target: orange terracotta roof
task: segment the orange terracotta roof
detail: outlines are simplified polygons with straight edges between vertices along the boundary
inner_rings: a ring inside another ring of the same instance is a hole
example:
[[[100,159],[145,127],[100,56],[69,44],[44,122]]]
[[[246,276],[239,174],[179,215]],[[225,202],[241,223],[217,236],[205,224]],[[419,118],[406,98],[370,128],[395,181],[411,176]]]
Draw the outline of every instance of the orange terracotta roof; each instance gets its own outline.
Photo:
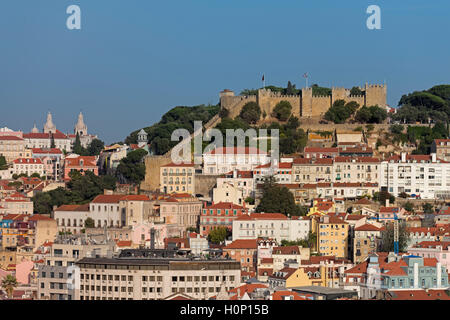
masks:
[[[42,163],[41,159],[37,158],[19,158],[12,161],[16,164],[42,164]]]
[[[66,158],[66,162],[65,164],[66,168],[69,167],[97,167],[96,162],[96,157],[94,156],[78,156],[80,157],[72,158]],[[81,163],[82,159],[83,161],[83,166]]]
[[[206,209],[246,209],[243,207],[230,202],[220,202],[211,205],[205,208]]]
[[[384,228],[379,228],[374,225],[370,224],[365,224],[363,225],[356,228],[355,227],[355,231],[382,231],[383,229]]]
[[[429,289],[431,290],[409,290],[393,291],[389,291],[388,295],[387,300],[450,300],[450,296],[448,294],[446,290],[435,290]]]
[[[93,203],[119,203],[119,201],[125,196],[123,195],[98,195],[90,202]]]
[[[257,249],[258,245],[257,243],[257,239],[238,239],[240,240],[236,240],[225,246],[223,249]]]

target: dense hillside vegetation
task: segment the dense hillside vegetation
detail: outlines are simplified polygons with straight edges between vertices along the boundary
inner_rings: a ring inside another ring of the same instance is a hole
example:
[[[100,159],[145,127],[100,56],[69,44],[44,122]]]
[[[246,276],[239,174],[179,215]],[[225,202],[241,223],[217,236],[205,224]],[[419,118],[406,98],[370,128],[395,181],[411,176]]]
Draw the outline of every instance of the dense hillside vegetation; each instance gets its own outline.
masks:
[[[174,130],[181,128],[187,129],[188,131],[192,133],[194,128],[194,121],[200,121],[204,124],[220,111],[220,105],[211,106],[213,105],[199,105],[191,107],[183,106],[178,106],[172,109],[162,116],[161,120],[157,123],[144,129],[148,134],[149,143],[151,144],[150,149],[155,155],[160,155],[169,151],[177,142],[171,141],[171,135]],[[125,143],[129,144],[137,142],[137,134],[140,130],[140,129],[133,132],[126,138]]]
[[[407,95],[403,95],[399,102],[399,106],[401,106],[394,118],[395,119],[404,123],[414,123],[418,122],[422,123],[426,123],[430,120],[435,121],[443,121],[445,122],[450,120],[450,85],[440,85],[430,88],[432,89],[421,91],[416,91]]]

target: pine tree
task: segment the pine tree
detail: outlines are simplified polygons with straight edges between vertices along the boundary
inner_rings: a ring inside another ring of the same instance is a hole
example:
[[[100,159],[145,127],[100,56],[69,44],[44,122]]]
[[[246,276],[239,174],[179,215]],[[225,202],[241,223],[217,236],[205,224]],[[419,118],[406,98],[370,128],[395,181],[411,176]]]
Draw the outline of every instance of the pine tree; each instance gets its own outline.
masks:
[[[78,132],[76,135],[75,144],[74,142],[73,152],[79,155],[83,155],[84,151],[82,145],[81,146],[81,142]]]
[[[51,135],[50,148],[56,148],[54,137],[53,133],[51,133]]]

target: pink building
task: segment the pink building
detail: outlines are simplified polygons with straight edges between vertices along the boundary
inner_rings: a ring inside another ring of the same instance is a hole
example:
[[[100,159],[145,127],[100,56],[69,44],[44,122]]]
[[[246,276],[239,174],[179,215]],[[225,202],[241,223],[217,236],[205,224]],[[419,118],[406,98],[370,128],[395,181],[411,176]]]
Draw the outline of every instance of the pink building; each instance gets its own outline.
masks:
[[[72,158],[66,158],[64,168],[64,179],[70,179],[69,173],[73,171],[77,171],[84,175],[86,171],[90,171],[97,175],[98,175],[97,156],[79,156]]]
[[[408,253],[426,258],[436,258],[441,265],[446,267],[448,273],[450,266],[450,241],[424,241],[415,245],[407,251]]]
[[[32,157],[41,159],[42,163],[44,164],[44,168],[46,173],[47,180],[59,180],[62,176],[62,164],[63,154],[61,150],[57,148],[32,148]]]

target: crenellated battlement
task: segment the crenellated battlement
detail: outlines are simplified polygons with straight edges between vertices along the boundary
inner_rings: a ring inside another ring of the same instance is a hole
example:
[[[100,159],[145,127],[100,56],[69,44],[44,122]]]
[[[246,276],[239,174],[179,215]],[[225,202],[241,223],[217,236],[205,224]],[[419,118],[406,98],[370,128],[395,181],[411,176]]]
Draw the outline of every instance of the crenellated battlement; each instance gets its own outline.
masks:
[[[245,104],[252,101],[257,102],[263,113],[270,115],[277,104],[282,101],[288,101],[292,106],[292,114],[301,118],[305,118],[323,116],[333,104],[336,100],[343,100],[347,102],[355,101],[361,106],[365,105],[369,106],[373,105],[386,106],[387,96],[387,85],[383,84],[370,84],[366,83],[364,87],[358,87],[365,94],[352,96],[350,93],[352,91],[343,87],[331,87],[331,95],[313,95],[313,87],[301,88],[301,95],[284,95],[279,92],[273,92],[269,89],[259,89],[257,95],[247,96],[234,96],[234,92],[227,90],[222,91],[220,95],[222,108],[225,108],[230,111],[230,116],[233,117],[239,115],[240,111]]]

